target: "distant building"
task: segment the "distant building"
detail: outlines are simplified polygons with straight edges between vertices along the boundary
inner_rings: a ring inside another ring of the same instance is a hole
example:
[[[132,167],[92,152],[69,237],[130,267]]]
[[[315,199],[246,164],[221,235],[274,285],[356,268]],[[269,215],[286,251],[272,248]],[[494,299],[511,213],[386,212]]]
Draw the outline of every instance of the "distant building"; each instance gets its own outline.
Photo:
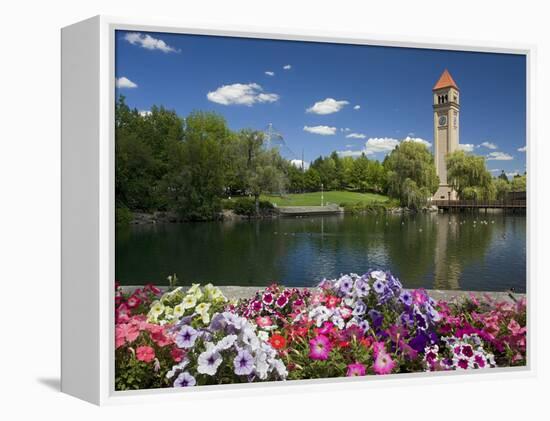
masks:
[[[438,189],[433,198],[436,200],[449,199],[453,200],[457,199],[456,193],[448,183],[447,176],[446,155],[459,149],[459,112],[460,106],[459,89],[449,72],[445,70],[433,88],[434,133],[434,155],[436,171],[440,181]]]

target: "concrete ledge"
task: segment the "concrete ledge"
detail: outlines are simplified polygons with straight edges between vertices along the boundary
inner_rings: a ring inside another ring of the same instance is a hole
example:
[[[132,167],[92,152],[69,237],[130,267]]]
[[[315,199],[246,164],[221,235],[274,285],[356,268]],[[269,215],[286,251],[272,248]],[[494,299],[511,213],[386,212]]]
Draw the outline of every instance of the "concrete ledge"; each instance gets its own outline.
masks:
[[[486,295],[495,300],[512,302],[525,296],[525,294],[507,292],[483,291],[471,291],[449,290],[433,290],[427,289],[428,293],[434,300],[439,301],[439,300],[450,301],[454,299],[459,299],[463,297],[469,297],[471,293],[477,298],[482,298]],[[264,288],[260,286],[218,286],[227,299],[238,299],[249,298],[253,296],[255,292]],[[129,292],[141,287],[142,286],[122,286],[123,292]],[[164,291],[169,288],[166,286],[159,286],[160,289]],[[185,289],[190,286],[182,285]],[[304,288],[307,289],[315,289],[313,288]]]

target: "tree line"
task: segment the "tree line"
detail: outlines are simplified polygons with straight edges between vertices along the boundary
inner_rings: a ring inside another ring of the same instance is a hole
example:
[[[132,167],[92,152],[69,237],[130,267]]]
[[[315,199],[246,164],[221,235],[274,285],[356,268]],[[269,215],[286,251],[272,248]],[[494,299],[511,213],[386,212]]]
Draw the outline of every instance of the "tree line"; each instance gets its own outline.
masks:
[[[196,111],[183,118],[170,109],[154,106],[146,114],[127,106],[124,96],[119,96],[116,103],[115,116],[115,189],[117,216],[133,212],[176,211],[186,220],[210,220],[219,217],[226,197],[252,197],[255,213],[259,213],[260,197],[264,194],[279,194],[313,192],[323,189],[382,193],[398,200],[404,206],[415,208],[425,205],[435,192],[439,183],[431,153],[424,145],[414,142],[403,142],[385,157],[383,163],[369,158],[364,154],[357,157],[342,157],[336,152],[317,158],[307,168],[295,165],[280,155],[277,149],[264,148],[265,137],[262,132],[249,129],[236,131],[230,130],[224,118],[216,113]],[[486,169],[484,159],[460,152],[448,156],[449,178],[462,198],[498,196],[507,191],[522,189],[515,180],[505,186],[502,178],[494,180]]]

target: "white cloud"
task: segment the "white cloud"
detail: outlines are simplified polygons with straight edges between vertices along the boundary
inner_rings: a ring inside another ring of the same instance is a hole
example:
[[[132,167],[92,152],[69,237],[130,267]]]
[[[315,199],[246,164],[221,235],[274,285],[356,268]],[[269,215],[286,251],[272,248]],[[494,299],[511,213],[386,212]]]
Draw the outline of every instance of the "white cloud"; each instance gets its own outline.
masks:
[[[279,99],[279,95],[272,93],[264,93],[262,87],[255,83],[244,84],[238,83],[228,85],[224,85],[218,88],[214,91],[208,92],[207,97],[209,101],[224,105],[233,105],[231,104],[251,106],[256,103],[270,103],[275,102]]]
[[[501,172],[501,169],[490,169],[489,172],[495,172],[493,173],[500,172]]]
[[[358,110],[362,107],[360,105],[356,105],[352,108],[355,110]]]
[[[145,49],[152,50],[159,50],[165,53],[175,52],[179,52],[179,50],[166,44],[163,40],[155,38],[147,34],[135,33],[127,33],[124,38],[128,42],[133,45],[138,45]]]
[[[342,151],[337,151],[337,153],[339,156],[346,157],[358,157],[362,155],[362,154],[366,152],[363,150],[358,150],[360,151],[354,150],[346,150]]]
[[[486,142],[482,142],[478,147],[485,147],[485,148],[493,150],[498,149],[497,145],[491,142],[485,141]]]
[[[150,115],[153,113],[149,110],[141,110],[140,112],[139,110],[139,115],[143,117],[145,117]]]
[[[342,132],[348,132],[352,129],[345,127],[347,128],[340,128],[339,130]]]
[[[274,76],[275,74],[275,72],[271,71],[265,71],[264,73],[268,76]]]
[[[527,147],[526,145],[522,147],[517,149],[517,151],[521,152],[525,152],[527,151]]]
[[[300,160],[298,159],[294,159],[289,162],[297,168],[301,169],[303,164],[303,167],[306,171],[309,167],[309,162]]]
[[[407,136],[403,141],[409,141],[423,144],[424,145],[428,148],[432,147],[432,143],[424,139],[416,137]]]
[[[342,156],[348,156],[357,157],[364,153],[366,155],[371,155],[377,153],[387,153],[391,151],[402,142],[415,142],[423,144],[427,147],[431,147],[431,143],[424,139],[420,138],[413,138],[408,136],[400,142],[398,139],[386,137],[382,138],[370,138],[365,142],[365,146],[360,150],[355,150],[337,151]],[[346,147],[350,147],[353,145],[346,145]]]
[[[289,70],[293,67],[289,64],[285,65],[283,67],[284,70]]]
[[[303,130],[310,133],[322,135],[326,136],[329,135],[333,135],[336,133],[337,129],[336,127],[332,127],[320,125],[321,126],[304,126]]]
[[[508,178],[512,178],[520,174],[517,172],[508,172],[510,173],[506,173],[506,175]]]
[[[488,160],[495,160],[502,161],[513,160],[513,157],[510,155],[506,153],[502,152],[492,152],[488,154],[486,158]]]
[[[308,113],[312,113],[322,115],[331,114],[339,111],[346,105],[350,103],[345,100],[336,100],[332,98],[326,98],[325,100],[317,102],[311,107],[306,110]]]
[[[394,138],[390,138],[384,137],[386,138],[369,138],[366,143],[364,151],[367,155],[382,152],[389,152],[399,145],[399,140]]]
[[[129,79],[123,76],[124,77],[121,77],[116,79],[116,87],[121,89],[128,88],[137,88],[138,86],[137,84],[133,82]]]
[[[361,133],[351,133],[347,135],[346,134],[346,138],[363,139],[367,136]]]
[[[472,144],[459,144],[458,147],[459,149],[464,151],[467,152],[471,152],[473,151],[475,146]]]

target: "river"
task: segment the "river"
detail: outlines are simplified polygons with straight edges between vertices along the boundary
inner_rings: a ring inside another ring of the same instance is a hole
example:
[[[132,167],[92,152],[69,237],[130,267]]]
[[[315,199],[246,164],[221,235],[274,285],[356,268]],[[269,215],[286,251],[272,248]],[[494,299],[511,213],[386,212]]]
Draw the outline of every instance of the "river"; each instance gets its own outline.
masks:
[[[139,225],[116,229],[116,279],[123,285],[136,285],[150,282],[160,285],[166,284],[168,274],[176,273],[182,285],[211,282],[216,285],[265,286],[275,281],[290,286],[314,286],[323,278],[333,278],[342,273],[363,273],[370,268],[382,268],[392,271],[407,288],[501,291],[513,288],[517,292],[526,292],[526,215],[507,215],[496,212],[485,214],[458,214],[438,213],[407,215],[343,215],[244,221],[234,221],[173,224]]]

